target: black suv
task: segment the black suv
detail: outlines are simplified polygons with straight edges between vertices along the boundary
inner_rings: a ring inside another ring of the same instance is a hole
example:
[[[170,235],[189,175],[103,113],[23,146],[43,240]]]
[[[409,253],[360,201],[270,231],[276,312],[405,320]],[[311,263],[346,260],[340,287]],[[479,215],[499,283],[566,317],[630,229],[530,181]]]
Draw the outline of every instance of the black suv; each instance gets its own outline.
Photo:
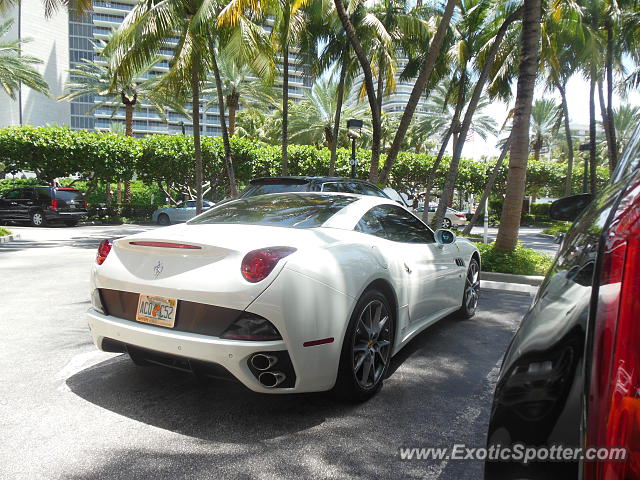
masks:
[[[586,194],[563,198],[552,203],[549,216],[558,220],[576,220],[565,237],[555,260],[505,355],[495,393],[488,431],[488,445],[495,451],[506,452],[516,444],[532,449],[551,446],[585,447],[585,451],[574,451],[565,448],[547,452],[536,461],[522,462],[522,453],[517,453],[521,461],[490,461],[486,463],[485,480],[522,479],[577,479],[640,479],[640,126],[629,141],[609,184],[593,200]],[[627,456],[624,461],[612,461],[621,451],[586,450],[586,446],[626,448]]]
[[[305,176],[301,177],[270,177],[258,178],[251,180],[248,187],[239,197],[243,198],[272,193],[297,192],[342,192],[376,196],[386,198],[390,198],[380,188],[366,181],[351,178],[335,177],[324,177]]]
[[[80,191],[74,188],[40,186],[16,188],[8,191],[0,198],[0,221],[28,221],[34,226],[43,226],[50,222],[59,221],[63,222],[68,226],[75,226],[79,221],[87,217],[87,203]]]

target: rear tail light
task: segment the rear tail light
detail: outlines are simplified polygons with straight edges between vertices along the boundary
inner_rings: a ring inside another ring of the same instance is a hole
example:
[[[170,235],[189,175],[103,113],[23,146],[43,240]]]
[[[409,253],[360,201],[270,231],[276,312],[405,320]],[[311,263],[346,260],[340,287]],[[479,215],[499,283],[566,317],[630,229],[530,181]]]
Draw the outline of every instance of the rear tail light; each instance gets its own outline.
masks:
[[[50,206],[51,210],[57,210],[58,208],[58,201],[56,199],[52,199],[51,201],[51,205]]]
[[[593,360],[587,424],[587,445],[594,447],[610,447],[627,448],[626,459],[622,461],[588,462],[585,466],[585,478],[590,480],[640,478],[640,244],[640,184],[636,184],[626,192],[607,235],[603,251],[593,344]]]
[[[113,243],[113,239],[105,239],[100,242],[96,258],[97,265],[102,265],[106,259],[111,250]]]
[[[242,275],[248,282],[255,283],[265,279],[275,267],[279,260],[295,252],[297,248],[280,246],[254,250],[246,254],[242,261],[241,268]]]
[[[231,325],[221,336],[220,338],[236,340],[264,341],[279,340],[282,338],[280,334],[274,325],[266,319],[258,315],[246,312],[242,316]]]
[[[462,218],[463,219],[467,217],[462,213],[456,213],[455,216],[459,218]]]
[[[87,209],[88,209],[88,201],[85,200],[84,203],[84,208]]]

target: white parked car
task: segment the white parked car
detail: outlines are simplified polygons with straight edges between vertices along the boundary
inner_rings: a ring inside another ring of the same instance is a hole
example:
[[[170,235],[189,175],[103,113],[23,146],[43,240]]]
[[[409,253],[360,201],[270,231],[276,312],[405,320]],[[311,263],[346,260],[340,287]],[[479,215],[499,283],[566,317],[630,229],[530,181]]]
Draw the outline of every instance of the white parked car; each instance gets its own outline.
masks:
[[[136,364],[149,362],[196,371],[226,371],[254,392],[282,393],[336,390],[348,398],[365,399],[380,389],[391,357],[427,326],[454,312],[466,319],[474,315],[478,300],[480,259],[476,246],[448,230],[432,231],[406,209],[386,198],[351,194],[302,192],[261,195],[219,205],[183,225],[177,225],[101,243],[91,274],[92,307],[87,314],[95,346],[106,351],[129,353]]]
[[[466,215],[449,207],[448,206],[443,221],[442,227],[446,229],[452,228],[456,228],[461,226],[465,226],[467,223]],[[435,214],[438,206],[430,206],[428,214],[428,222],[431,222],[431,220]],[[424,206],[420,206],[415,209],[416,215],[421,218],[424,210]]]
[[[182,223],[188,221],[196,216],[196,200],[189,200],[187,201],[181,202],[174,207],[160,208],[153,212],[152,217],[152,222],[162,225],[168,225],[176,223]],[[203,210],[206,210],[212,207],[214,203],[203,200]]]

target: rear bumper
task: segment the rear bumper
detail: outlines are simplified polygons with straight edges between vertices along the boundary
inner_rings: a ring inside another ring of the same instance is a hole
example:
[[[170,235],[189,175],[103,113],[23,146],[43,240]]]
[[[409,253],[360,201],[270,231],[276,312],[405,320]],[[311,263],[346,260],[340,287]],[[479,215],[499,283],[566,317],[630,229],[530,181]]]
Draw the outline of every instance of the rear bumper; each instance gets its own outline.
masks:
[[[221,366],[242,383],[251,390],[262,393],[289,393],[301,391],[298,385],[290,388],[267,388],[260,383],[249,366],[249,359],[255,353],[285,351],[286,347],[283,341],[261,342],[229,340],[204,335],[170,330],[162,327],[133,322],[102,314],[94,309],[88,309],[88,322],[94,342],[99,349],[103,349],[103,341],[109,339],[129,345],[185,359],[190,359]]]
[[[45,210],[44,212],[46,220],[80,220],[84,219],[88,216],[86,211],[70,212],[60,212],[49,210]]]

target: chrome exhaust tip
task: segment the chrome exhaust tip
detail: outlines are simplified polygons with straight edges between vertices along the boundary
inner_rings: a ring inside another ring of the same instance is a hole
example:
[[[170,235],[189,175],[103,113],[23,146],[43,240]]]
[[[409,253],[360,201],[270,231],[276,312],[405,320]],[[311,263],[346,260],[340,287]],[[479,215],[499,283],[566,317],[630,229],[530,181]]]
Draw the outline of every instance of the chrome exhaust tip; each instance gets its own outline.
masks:
[[[283,382],[286,378],[285,374],[281,372],[263,372],[257,377],[261,384],[268,388],[273,388],[277,386]]]
[[[259,353],[252,356],[250,360],[251,364],[256,370],[263,371],[267,370],[274,366],[277,362],[278,358],[272,355],[265,354]]]

